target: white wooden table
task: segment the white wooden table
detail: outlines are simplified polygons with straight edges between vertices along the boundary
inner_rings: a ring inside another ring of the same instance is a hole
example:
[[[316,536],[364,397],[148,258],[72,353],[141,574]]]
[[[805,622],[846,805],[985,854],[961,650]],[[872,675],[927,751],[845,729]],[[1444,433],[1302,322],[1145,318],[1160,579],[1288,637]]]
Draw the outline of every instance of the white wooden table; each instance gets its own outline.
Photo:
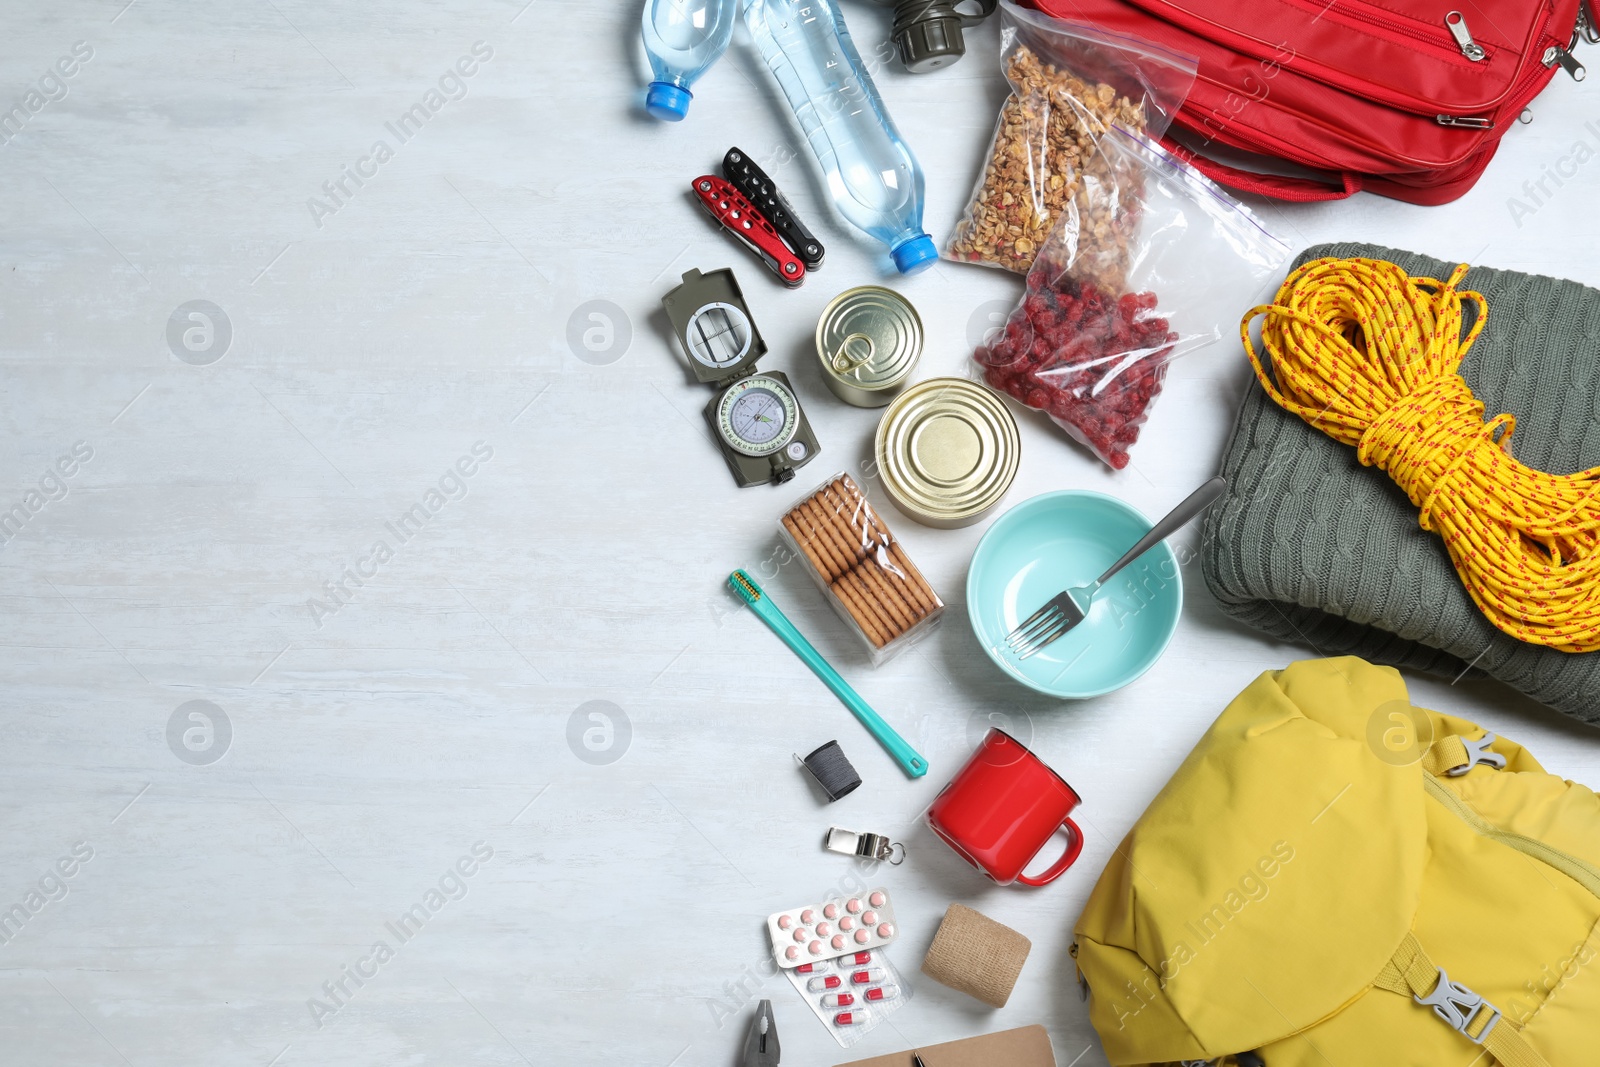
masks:
[[[0,661],[5,739],[0,789],[0,909],[24,906],[0,949],[0,1062],[35,1065],[731,1064],[756,997],[775,1001],[787,1064],[815,1065],[1042,1021],[1063,1065],[1104,1063],[1065,956],[1072,923],[1109,852],[1219,709],[1256,674],[1309,653],[1244,631],[1221,616],[1190,567],[1185,619],[1166,659],[1130,689],[1076,706],[1041,699],[1002,678],[971,638],[962,597],[966,561],[986,524],[955,532],[918,527],[870,491],[951,609],[940,633],[876,671],[795,567],[767,583],[797,623],[933,764],[929,777],[909,783],[797,660],[721,588],[728,571],[768,559],[786,503],[834,470],[862,471],[877,413],[844,407],[822,389],[809,346],[817,313],[836,292],[881,278],[876,252],[824,212],[802,148],[745,36],[699,86],[688,122],[666,127],[639,113],[638,3],[467,0],[359,11],[295,0],[219,5],[174,0],[9,2],[0,54],[0,99],[24,106],[0,149],[0,354],[4,361],[0,511],[23,508],[0,551]],[[817,846],[832,823],[902,837],[910,860],[873,876],[896,890],[904,934],[892,957],[913,974],[946,904],[959,899],[1024,932],[1035,946],[1009,1007],[997,1012],[921,978],[913,1002],[846,1055],[780,979],[762,980],[763,916],[838,886],[851,865]],[[1352,237],[1600,284],[1595,198],[1600,132],[1583,126],[1600,96],[1560,75],[1475,191],[1431,210],[1378,199],[1264,213],[1292,245]],[[665,341],[658,299],[687,268],[736,267],[779,368],[794,379],[825,451],[789,488],[736,490],[699,419],[705,397]],[[990,887],[920,826],[920,813],[994,715],[1004,717],[1083,792],[1088,843],[1080,866],[1043,891]],[[1158,514],[1212,471],[1247,374],[1226,344],[1177,365],[1128,471],[1113,475],[1033,416],[1022,421],[1024,461],[1009,503],[1061,486],[1103,489]],[[942,240],[969,194],[1003,93],[991,24],[954,69],[916,78],[883,64],[880,89],[928,173],[928,228]],[[827,265],[799,291],[785,291],[699,215],[686,188],[735,142],[767,165],[829,246]],[[965,373],[970,334],[1016,296],[1012,276],[949,264],[900,283],[929,326],[920,374]],[[1495,688],[1415,680],[1418,697],[1516,737],[1561,775],[1600,783],[1594,736]],[[821,807],[790,757],[837,736],[867,782],[839,805]],[[1525,218],[1507,200],[1561,161],[1574,175]],[[845,0],[864,53],[881,45],[889,12]]]

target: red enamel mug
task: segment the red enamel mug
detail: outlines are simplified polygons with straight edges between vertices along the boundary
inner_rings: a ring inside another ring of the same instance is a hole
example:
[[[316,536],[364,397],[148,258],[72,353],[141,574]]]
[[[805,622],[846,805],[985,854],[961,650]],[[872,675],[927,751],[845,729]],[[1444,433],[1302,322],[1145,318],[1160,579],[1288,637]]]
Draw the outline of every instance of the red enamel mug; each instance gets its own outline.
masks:
[[[930,828],[968,862],[1002,886],[1018,882],[1031,886],[1044,886],[1059,877],[1080,857],[1084,837],[1070,816],[1082,800],[1071,786],[1020,743],[1002,730],[993,727],[965,766],[936,797],[926,816]],[[1058,830],[1066,830],[1069,840],[1064,853],[1041,875],[1031,876],[1022,873]]]

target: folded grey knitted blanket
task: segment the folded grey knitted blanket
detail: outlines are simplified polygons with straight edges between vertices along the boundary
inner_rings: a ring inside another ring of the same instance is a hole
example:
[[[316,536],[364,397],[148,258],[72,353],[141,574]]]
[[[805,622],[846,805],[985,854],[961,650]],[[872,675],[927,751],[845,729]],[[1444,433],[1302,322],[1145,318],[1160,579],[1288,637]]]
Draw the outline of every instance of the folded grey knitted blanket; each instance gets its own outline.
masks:
[[[1227,445],[1222,470],[1231,490],[1206,516],[1200,557],[1207,584],[1227,615],[1279,637],[1309,645],[1322,655],[1353,654],[1375,662],[1453,678],[1486,674],[1571,717],[1600,726],[1600,653],[1570,654],[1520,642],[1494,628],[1476,607],[1456,574],[1440,537],[1419,528],[1416,508],[1382,470],[1360,466],[1353,450],[1281,409],[1253,383]],[[1460,287],[1482,292],[1488,303],[1488,323],[1466,357],[1460,372],[1491,415],[1507,411],[1518,418],[1511,448],[1521,463],[1560,475],[1600,466],[1600,292],[1576,282],[1473,266]],[[1370,244],[1334,243],[1306,249],[1294,266],[1322,257],[1390,259],[1415,276],[1446,278],[1456,264]]]

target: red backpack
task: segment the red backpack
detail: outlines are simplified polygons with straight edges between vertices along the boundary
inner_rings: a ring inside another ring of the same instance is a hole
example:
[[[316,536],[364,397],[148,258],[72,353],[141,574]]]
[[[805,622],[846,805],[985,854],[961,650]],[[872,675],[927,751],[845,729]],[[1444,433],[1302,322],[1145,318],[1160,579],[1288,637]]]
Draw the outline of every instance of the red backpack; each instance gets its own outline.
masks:
[[[1578,39],[1600,40],[1586,0],[1033,0],[1032,5],[1051,16],[1091,23],[1199,58],[1198,77],[1173,126],[1187,133],[1169,148],[1214,180],[1239,191],[1292,201],[1338,200],[1362,190],[1417,204],[1437,205],[1460,197],[1478,180],[1508,128],[1561,67],[1581,81],[1585,70],[1570,54]],[[1231,167],[1199,153],[1215,145],[1278,159],[1321,173],[1321,178],[1290,177]]]

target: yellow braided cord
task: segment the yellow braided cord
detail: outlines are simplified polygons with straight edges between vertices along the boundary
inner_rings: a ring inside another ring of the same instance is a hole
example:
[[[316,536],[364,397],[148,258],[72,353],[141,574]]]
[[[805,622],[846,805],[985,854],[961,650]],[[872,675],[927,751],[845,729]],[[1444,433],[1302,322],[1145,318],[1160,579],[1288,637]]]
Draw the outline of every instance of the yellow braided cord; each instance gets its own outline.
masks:
[[[1457,370],[1486,323],[1488,308],[1482,294],[1455,288],[1469,268],[1462,263],[1446,281],[1410,277],[1393,262],[1355,258],[1313,260],[1289,275],[1271,305],[1254,307],[1241,322],[1242,340],[1262,387],[1275,402],[1336,440],[1356,447],[1361,463],[1383,469],[1419,509],[1421,528],[1439,533],[1467,590],[1494,626],[1522,641],[1573,653],[1600,650],[1600,468],[1562,477],[1534,470],[1513,459],[1509,449],[1516,418],[1504,413],[1484,422],[1485,411]],[[1263,315],[1262,342],[1271,363],[1270,375],[1249,336],[1255,317]],[[1474,302],[1478,312],[1466,337],[1461,338],[1462,300]]]

